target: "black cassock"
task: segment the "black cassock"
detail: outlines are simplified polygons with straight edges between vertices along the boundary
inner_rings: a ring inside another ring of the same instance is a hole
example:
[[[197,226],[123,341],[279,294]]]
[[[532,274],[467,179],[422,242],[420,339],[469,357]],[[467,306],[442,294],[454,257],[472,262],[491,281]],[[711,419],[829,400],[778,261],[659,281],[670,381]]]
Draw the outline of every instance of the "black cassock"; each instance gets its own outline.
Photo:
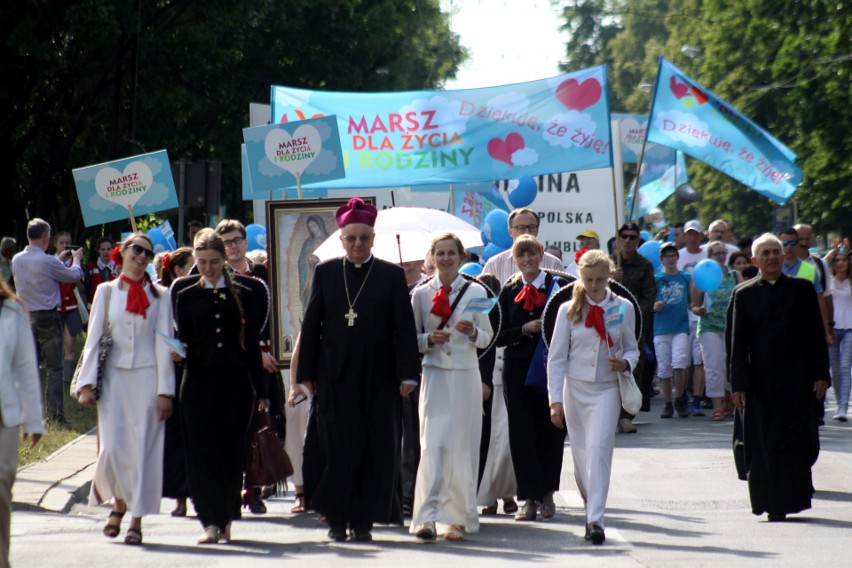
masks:
[[[171,291],[179,339],[188,346],[180,395],[188,481],[195,509],[203,526],[216,526],[223,530],[232,520],[240,518],[240,493],[248,443],[249,425],[256,399],[268,396],[261,361],[259,334],[266,316],[265,286],[254,278],[232,274],[232,285],[242,305],[242,315],[237,305],[231,288],[206,289],[202,287],[200,276],[187,276],[174,282]],[[243,348],[240,341],[241,318],[245,320]]]
[[[732,390],[746,392],[744,423],[745,458],[748,484],[753,513],[788,514],[810,509],[813,492],[811,469],[819,454],[818,405],[813,389],[817,380],[830,381],[827,343],[815,290],[810,281],[782,275],[774,285],[757,277],[736,288],[728,310],[726,332],[726,346]]]
[[[358,267],[338,257],[317,265],[311,292],[301,329],[298,382],[315,381],[317,429],[321,466],[310,506],[326,515],[330,525],[347,525],[356,529],[367,529],[375,522],[401,522],[401,510],[396,500],[400,458],[400,383],[404,380],[418,380],[419,364],[414,321],[403,270],[398,266],[373,258]],[[350,308],[345,290],[347,286],[356,317],[347,319]]]

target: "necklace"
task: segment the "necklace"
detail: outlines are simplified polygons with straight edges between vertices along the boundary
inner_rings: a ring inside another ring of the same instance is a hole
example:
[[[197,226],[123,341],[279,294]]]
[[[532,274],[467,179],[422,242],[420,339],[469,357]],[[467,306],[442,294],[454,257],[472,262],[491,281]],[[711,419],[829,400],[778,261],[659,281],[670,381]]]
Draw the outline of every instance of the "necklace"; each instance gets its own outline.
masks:
[[[371,263],[363,282],[360,287],[353,300],[350,300],[347,277],[345,272],[346,258],[343,256],[343,274],[344,284],[347,302],[349,309],[347,313],[344,317],[348,322],[348,327],[352,327],[356,324],[354,319],[358,317],[358,313],[354,311],[354,306],[363,290],[371,271],[375,261]]]

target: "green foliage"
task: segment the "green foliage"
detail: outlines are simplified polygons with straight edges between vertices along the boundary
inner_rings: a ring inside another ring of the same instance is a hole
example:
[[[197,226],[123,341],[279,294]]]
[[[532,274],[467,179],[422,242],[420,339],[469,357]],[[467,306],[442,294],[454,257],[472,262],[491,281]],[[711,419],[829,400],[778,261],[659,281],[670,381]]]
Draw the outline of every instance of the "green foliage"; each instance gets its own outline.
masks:
[[[567,29],[574,33],[566,45],[571,68],[607,62],[614,110],[649,113],[650,95],[634,89],[641,82],[653,82],[660,54],[755,121],[798,154],[797,161],[805,175],[795,199],[800,220],[813,223],[820,234],[852,234],[852,217],[848,213],[852,200],[852,169],[848,164],[852,146],[852,113],[849,109],[852,62],[852,11],[848,3],[817,0],[626,0],[610,1],[563,2]],[[701,203],[680,210],[670,199],[665,208],[669,220],[684,220],[696,215],[705,222],[720,217],[732,219],[740,236],[772,230],[774,204],[720,172],[689,159],[690,181],[703,197]],[[680,51],[685,44],[700,48],[699,56],[690,59]]]
[[[1,9],[0,32],[5,39],[0,50],[0,105],[6,111],[0,118],[0,156],[5,173],[2,190],[9,201],[0,211],[0,228],[21,234],[28,217],[39,216],[83,239],[102,228],[83,229],[70,169],[147,151],[167,148],[171,160],[222,160],[223,201],[233,216],[242,216],[239,145],[248,122],[248,103],[268,101],[272,83],[305,88],[357,91],[434,89],[452,76],[465,56],[436,0],[176,0],[134,1],[82,0],[77,2],[34,0]],[[111,235],[127,229],[127,221],[106,228]]]

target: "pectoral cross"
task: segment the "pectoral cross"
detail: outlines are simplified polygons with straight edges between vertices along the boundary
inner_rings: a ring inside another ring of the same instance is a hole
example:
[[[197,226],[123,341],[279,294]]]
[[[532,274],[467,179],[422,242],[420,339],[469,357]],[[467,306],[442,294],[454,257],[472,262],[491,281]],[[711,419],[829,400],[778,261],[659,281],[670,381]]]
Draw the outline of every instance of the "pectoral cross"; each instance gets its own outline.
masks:
[[[358,314],[350,307],[348,313],[344,316],[346,320],[347,319],[349,327],[353,327],[355,322],[354,320],[358,317]]]

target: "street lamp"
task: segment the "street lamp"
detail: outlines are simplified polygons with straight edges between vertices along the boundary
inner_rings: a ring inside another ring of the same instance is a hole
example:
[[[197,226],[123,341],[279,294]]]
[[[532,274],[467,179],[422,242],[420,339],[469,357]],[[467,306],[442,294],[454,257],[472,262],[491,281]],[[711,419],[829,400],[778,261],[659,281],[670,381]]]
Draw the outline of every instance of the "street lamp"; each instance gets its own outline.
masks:
[[[644,92],[651,92],[653,89],[654,85],[651,83],[649,83],[644,82],[639,84],[636,88],[641,91]]]
[[[688,44],[684,44],[681,48],[681,52],[685,55],[690,58],[694,58],[698,56],[702,53],[702,48]]]

